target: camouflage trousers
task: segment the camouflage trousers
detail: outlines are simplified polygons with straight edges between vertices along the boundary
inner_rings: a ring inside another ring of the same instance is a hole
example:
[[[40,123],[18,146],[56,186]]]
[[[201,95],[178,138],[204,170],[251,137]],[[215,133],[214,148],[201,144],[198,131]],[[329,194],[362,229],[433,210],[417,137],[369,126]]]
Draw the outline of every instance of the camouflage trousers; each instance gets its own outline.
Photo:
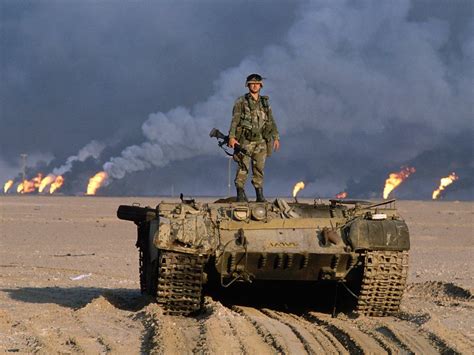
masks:
[[[264,169],[267,152],[267,146],[265,141],[258,142],[251,142],[241,147],[247,150],[248,154],[242,154],[234,155],[234,160],[239,164],[234,182],[236,187],[240,188],[244,188],[250,168],[252,168],[252,183],[255,188],[263,188],[264,173]]]

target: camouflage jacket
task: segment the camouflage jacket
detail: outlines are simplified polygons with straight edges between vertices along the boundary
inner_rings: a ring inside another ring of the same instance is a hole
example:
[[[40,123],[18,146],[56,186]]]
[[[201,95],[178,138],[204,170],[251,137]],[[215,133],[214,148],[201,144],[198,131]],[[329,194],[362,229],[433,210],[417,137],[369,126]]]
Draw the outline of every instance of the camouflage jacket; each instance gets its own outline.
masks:
[[[229,138],[236,138],[240,144],[245,144],[246,142],[259,141],[264,140],[268,142],[272,140],[279,140],[279,133],[271,109],[268,96],[260,96],[258,100],[256,100],[248,93],[236,99],[233,109],[233,115],[229,132]]]

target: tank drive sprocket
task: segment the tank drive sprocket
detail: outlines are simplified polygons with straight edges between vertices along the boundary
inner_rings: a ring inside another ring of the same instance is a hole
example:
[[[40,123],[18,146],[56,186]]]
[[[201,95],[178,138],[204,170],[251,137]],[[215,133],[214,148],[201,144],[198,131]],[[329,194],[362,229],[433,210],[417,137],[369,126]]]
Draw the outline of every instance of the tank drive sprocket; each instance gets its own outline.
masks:
[[[202,289],[204,274],[203,269],[207,258],[204,256],[174,252],[162,250],[159,255],[158,266],[157,302],[161,304],[166,314],[173,315],[189,315],[200,310],[202,302]]]
[[[398,311],[406,283],[408,268],[408,251],[369,251],[365,253],[364,262],[364,268],[360,292],[356,308],[357,313],[368,316],[383,316],[392,315]]]

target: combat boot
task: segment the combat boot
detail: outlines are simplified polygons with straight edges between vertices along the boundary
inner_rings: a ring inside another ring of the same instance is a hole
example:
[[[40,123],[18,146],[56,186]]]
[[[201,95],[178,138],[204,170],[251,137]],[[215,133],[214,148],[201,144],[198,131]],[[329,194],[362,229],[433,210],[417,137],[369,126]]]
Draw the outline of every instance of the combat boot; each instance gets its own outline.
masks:
[[[263,195],[263,188],[259,187],[261,188],[255,188],[256,192],[256,202],[266,202],[266,201]]]
[[[239,202],[248,202],[245,192],[244,188],[238,187],[237,188],[237,197],[236,201]]]

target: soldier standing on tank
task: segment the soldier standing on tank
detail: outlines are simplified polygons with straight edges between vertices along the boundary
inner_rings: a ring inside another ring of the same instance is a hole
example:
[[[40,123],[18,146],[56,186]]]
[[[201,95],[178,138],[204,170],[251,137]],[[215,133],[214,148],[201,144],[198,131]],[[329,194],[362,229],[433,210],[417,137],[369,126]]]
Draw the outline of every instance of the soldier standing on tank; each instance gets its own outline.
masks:
[[[245,86],[248,87],[249,92],[236,100],[233,109],[233,115],[229,132],[229,147],[233,148],[238,145],[246,150],[247,154],[240,153],[234,154],[233,158],[239,164],[234,182],[237,190],[237,201],[242,202],[247,201],[244,189],[250,167],[252,167],[252,183],[256,191],[256,202],[265,202],[263,191],[264,169],[266,157],[271,155],[272,149],[276,151],[280,146],[278,129],[274,120],[268,96],[261,96],[260,91],[263,86],[263,79],[261,75],[257,74],[250,74],[246,80]]]

